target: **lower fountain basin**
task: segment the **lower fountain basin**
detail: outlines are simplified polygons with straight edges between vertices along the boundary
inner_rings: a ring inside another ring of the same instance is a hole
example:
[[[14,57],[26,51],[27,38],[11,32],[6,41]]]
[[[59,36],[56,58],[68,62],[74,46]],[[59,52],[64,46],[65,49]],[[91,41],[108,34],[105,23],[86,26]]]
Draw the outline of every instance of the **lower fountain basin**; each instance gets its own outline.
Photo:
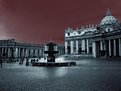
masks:
[[[56,67],[67,66],[71,66],[76,65],[76,62],[34,62],[33,61],[32,66],[38,66],[51,67]]]

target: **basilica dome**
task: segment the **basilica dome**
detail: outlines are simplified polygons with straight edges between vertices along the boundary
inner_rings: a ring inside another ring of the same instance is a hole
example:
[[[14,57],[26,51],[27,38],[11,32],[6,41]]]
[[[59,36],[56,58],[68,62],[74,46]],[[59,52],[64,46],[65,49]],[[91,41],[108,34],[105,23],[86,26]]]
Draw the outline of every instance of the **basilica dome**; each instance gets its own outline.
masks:
[[[100,24],[101,25],[116,24],[118,23],[118,20],[113,16],[112,15],[110,11],[111,10],[108,10],[106,15],[102,20]]]

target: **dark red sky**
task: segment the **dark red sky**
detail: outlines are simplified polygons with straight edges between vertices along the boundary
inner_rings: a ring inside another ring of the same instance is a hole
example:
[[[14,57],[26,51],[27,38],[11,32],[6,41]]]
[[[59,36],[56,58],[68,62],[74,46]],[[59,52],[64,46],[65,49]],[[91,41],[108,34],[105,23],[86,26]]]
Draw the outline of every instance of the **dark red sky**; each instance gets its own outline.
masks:
[[[26,42],[40,43],[44,43],[48,41],[52,40],[58,43],[63,43],[64,41],[64,32],[65,30],[68,26],[75,27],[73,28],[89,24],[95,24],[100,23],[101,20],[104,16],[108,8],[112,11],[113,15],[120,20],[121,20],[121,0],[0,0],[0,39],[13,38],[14,38],[19,41]]]

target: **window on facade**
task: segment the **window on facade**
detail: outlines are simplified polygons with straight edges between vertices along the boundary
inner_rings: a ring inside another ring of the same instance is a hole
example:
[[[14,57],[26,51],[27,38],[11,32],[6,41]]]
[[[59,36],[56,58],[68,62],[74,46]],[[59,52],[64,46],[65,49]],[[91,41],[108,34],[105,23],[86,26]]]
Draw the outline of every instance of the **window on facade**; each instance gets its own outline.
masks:
[[[108,28],[108,31],[110,31],[110,28]]]
[[[68,33],[68,36],[70,36],[70,33]]]
[[[82,32],[78,31],[78,35],[79,34]]]

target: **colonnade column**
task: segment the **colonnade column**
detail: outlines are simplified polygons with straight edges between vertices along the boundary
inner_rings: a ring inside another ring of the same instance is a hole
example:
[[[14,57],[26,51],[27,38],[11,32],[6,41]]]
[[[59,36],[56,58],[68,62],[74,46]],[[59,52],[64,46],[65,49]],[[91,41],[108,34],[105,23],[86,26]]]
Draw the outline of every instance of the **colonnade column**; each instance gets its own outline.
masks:
[[[26,57],[26,48],[24,48],[24,57]]]
[[[37,51],[38,57],[40,57],[39,52],[39,48]]]
[[[36,49],[34,49],[34,56],[36,56]]]
[[[18,58],[16,57],[18,57],[17,51],[18,53],[18,48],[15,47],[14,52],[14,57]]]
[[[39,49],[38,48],[37,53],[38,57],[40,57],[39,53]]]
[[[10,48],[8,46],[8,53],[7,54],[9,58],[10,56]]]
[[[28,53],[27,55],[28,52],[26,48],[25,51],[25,57],[28,57]]]
[[[79,50],[78,40],[76,40],[76,54],[78,54]]]
[[[32,57],[32,49],[30,49],[30,57]]]
[[[6,47],[6,59],[8,56],[8,47]]]
[[[36,48],[35,53],[36,57],[38,57],[38,50]]]
[[[39,50],[39,55],[41,55],[43,57],[44,54],[42,50]]]
[[[16,52],[16,47],[13,47],[13,56],[14,58],[17,57],[17,52],[16,54],[17,50]]]

